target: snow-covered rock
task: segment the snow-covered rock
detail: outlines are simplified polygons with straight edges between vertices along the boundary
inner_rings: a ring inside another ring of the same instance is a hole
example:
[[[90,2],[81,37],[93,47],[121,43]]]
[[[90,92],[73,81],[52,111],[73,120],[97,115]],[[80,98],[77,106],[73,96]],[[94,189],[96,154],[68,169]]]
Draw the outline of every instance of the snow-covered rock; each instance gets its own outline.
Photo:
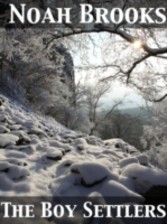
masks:
[[[6,134],[0,134],[0,147],[6,147],[8,145],[16,144],[16,143],[19,139],[20,138],[12,134],[8,134],[4,133]]]
[[[11,131],[4,125],[0,125],[0,133],[6,133]]]
[[[145,192],[154,186],[167,186],[167,173],[161,170],[150,168],[137,164],[130,164],[123,170],[122,175],[132,178],[135,182],[137,191],[141,193]]]
[[[0,172],[7,172],[9,170],[10,166],[9,162],[3,161],[1,162],[0,163]]]
[[[111,180],[107,182],[101,187],[100,192],[103,196],[114,197],[115,197],[117,201],[117,199],[122,199],[120,200],[126,202],[126,199],[129,198],[133,200],[133,202],[139,203],[144,201],[144,198],[140,195],[129,189],[120,183],[116,181],[112,180]]]
[[[29,172],[26,168],[17,166],[15,165],[11,165],[8,172],[7,173],[7,174],[12,180],[17,181],[27,177],[29,174]]]
[[[109,177],[113,179],[117,179],[117,176],[111,173],[111,172],[107,167],[100,163],[92,161],[88,162],[83,162],[77,163],[71,166],[71,172],[74,173],[78,174],[82,179],[83,184],[86,186],[92,186],[102,182]]]
[[[137,158],[140,164],[146,166],[150,165],[149,164],[149,159],[147,155],[140,155],[138,156],[137,157]]]
[[[104,142],[106,146],[110,147],[114,147],[118,149],[119,150],[121,150],[127,153],[134,154],[132,153],[137,153],[138,151],[135,147],[128,144],[121,139],[107,139],[109,140],[105,140]]]
[[[138,159],[134,157],[129,157],[131,158],[126,158],[121,160],[119,163],[120,167],[122,168],[130,164],[135,163],[139,163]]]
[[[46,157],[47,159],[57,161],[62,159],[63,155],[63,149],[60,148],[55,150],[55,149],[51,147],[47,150],[46,155]]]
[[[99,195],[112,197],[117,196],[124,198],[125,203],[127,197],[136,198],[135,202],[139,202],[143,201],[142,194],[154,186],[167,186],[167,173],[158,169],[149,163],[149,158],[127,143],[120,139],[112,139],[104,141],[94,136],[90,136],[77,132],[72,131],[64,127],[51,118],[36,114],[11,101],[5,97],[0,97],[0,190],[1,194],[13,196],[19,195],[36,196],[86,196],[91,195],[95,192]]]

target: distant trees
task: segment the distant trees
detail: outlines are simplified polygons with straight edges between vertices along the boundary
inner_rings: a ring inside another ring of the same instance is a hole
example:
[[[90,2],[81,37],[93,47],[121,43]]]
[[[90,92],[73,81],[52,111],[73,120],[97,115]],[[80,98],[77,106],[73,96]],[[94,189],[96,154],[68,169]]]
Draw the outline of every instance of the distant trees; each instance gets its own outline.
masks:
[[[98,82],[98,74],[94,80],[88,84],[86,82],[87,78],[81,83],[79,82],[76,86],[76,107],[81,109],[80,111],[84,112],[90,122],[89,128],[89,135],[96,135],[104,139],[117,138],[121,138],[131,144],[142,150],[142,146],[140,143],[140,137],[142,136],[143,128],[143,121],[139,117],[126,114],[122,113],[119,107],[121,104],[125,103],[125,95],[120,99],[115,100],[111,98],[111,107],[105,109],[101,106],[104,106],[102,100],[109,91],[111,91],[112,86],[110,82]],[[70,116],[67,116],[68,120],[72,120]],[[77,115],[76,117],[76,125],[77,123]]]
[[[150,121],[147,125],[144,125],[144,129],[142,139],[143,148],[146,150],[150,150],[153,148],[161,146],[167,137],[167,114],[166,116],[167,107],[165,103],[166,102],[163,102],[154,104],[153,105],[150,109],[152,110]]]
[[[81,83],[79,82],[75,84],[74,89],[74,104],[70,107],[71,106],[64,107],[62,111],[61,110],[62,118],[62,123],[64,124],[71,129],[83,131],[89,134],[94,134],[94,131],[98,122],[97,117],[98,111],[101,106],[101,100],[110,88],[110,83],[107,82],[103,83],[97,81],[99,80],[94,80],[94,83]]]
[[[99,133],[99,136],[103,139],[119,138],[122,139],[130,144],[134,145],[136,147],[140,150],[142,150],[142,147],[140,143],[140,137],[142,136],[143,130],[143,125],[142,120],[138,117],[127,114],[125,114],[119,110],[117,109],[113,111],[114,112],[108,114],[108,116],[102,116],[101,121],[100,121],[98,126],[97,129]]]
[[[151,118],[149,124],[145,125],[144,124],[144,129],[141,141],[144,150],[148,152],[153,163],[161,168],[167,168],[167,119],[167,110],[166,99],[165,101],[158,103],[154,103],[152,107],[148,108],[153,111],[152,112]]]
[[[98,116],[98,110],[100,109],[102,102],[101,104],[101,100],[109,90],[111,86],[111,84],[107,82],[103,82],[93,81],[96,83],[92,84],[86,84],[88,85],[81,84],[83,85],[79,87],[82,93],[80,96],[81,97],[78,102],[82,108],[84,106],[89,118],[91,123],[91,127],[90,134],[93,134],[95,129],[98,124],[98,119],[97,114]],[[82,103],[82,104],[79,103],[83,102]]]
[[[151,150],[149,149],[154,148],[160,146],[166,141],[167,137],[167,109],[166,100],[163,102],[153,104],[152,109],[152,116],[149,124],[144,126],[144,130],[142,139],[143,145],[144,145],[146,150]]]

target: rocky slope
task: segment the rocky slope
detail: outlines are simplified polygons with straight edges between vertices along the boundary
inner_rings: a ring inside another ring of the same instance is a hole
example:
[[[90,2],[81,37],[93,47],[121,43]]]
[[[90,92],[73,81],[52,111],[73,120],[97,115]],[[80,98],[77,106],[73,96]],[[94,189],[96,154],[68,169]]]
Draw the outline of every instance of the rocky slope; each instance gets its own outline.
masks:
[[[26,110],[20,106],[1,95],[0,100],[0,191],[2,195],[32,195],[37,196],[46,195],[50,196],[54,195],[59,196],[82,196],[89,195],[95,192],[104,196],[134,196],[139,201],[143,201],[143,194],[149,190],[153,186],[167,186],[167,174],[164,172],[153,167],[149,162],[149,158],[145,155],[140,154],[138,150],[119,139],[103,141],[93,136],[89,136],[66,129],[54,120],[48,117],[43,117]]]

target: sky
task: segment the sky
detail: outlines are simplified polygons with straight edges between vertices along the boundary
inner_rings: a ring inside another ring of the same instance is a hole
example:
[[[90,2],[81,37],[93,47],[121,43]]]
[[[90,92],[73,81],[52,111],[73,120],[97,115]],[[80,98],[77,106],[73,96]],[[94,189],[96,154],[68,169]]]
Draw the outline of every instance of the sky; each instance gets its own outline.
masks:
[[[141,95],[140,95],[135,91],[131,88],[127,86],[122,84],[119,82],[115,82],[115,83],[111,89],[109,93],[105,94],[101,101],[103,103],[103,107],[106,108],[111,108],[111,107],[114,103],[114,102],[119,100],[120,99],[124,98],[124,103],[119,106],[120,109],[130,108],[134,108],[143,106],[145,105],[145,101],[142,97]]]
[[[92,40],[87,42],[88,43],[85,42],[86,47],[84,45],[80,48],[84,48],[84,52],[78,51],[72,52],[72,56],[73,54],[75,68],[79,66],[82,67],[86,66],[86,67],[91,65],[94,66],[99,65],[102,63],[103,59],[105,56],[103,51],[102,51],[108,38],[108,35],[104,34],[103,33],[101,37],[97,34],[93,34],[92,36]],[[120,105],[120,108],[130,108],[139,107],[143,105],[144,105],[145,101],[136,91],[125,84],[123,84],[117,80],[118,81],[112,81],[111,89],[109,93],[105,94],[101,101],[103,105],[103,108],[111,107],[112,104],[116,101],[123,98],[126,94],[125,100],[124,98],[124,103]],[[94,71],[87,69],[82,70],[78,69],[75,69],[75,78],[76,84],[79,80],[80,81],[84,83],[87,82],[88,84],[92,84],[96,81],[97,77],[105,77],[109,76],[109,74],[113,72],[111,67],[109,70],[105,71]],[[113,52],[115,51],[112,52],[113,56],[109,54],[109,57],[113,58],[117,56]]]

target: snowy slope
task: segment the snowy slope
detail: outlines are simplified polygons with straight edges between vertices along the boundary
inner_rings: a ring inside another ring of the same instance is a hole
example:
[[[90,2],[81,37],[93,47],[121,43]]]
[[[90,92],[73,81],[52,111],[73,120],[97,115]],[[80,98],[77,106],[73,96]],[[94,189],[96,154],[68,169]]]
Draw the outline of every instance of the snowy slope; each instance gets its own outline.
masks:
[[[14,195],[53,196],[74,196],[97,195],[101,195],[113,197],[118,196],[124,197],[131,196],[135,198],[138,203],[144,200],[142,195],[152,187],[158,185],[167,186],[167,173],[157,169],[150,164],[148,156],[142,155],[132,146],[119,139],[103,141],[93,136],[89,136],[66,129],[51,118],[45,117],[29,112],[1,95],[0,98],[0,191],[1,195]]]

